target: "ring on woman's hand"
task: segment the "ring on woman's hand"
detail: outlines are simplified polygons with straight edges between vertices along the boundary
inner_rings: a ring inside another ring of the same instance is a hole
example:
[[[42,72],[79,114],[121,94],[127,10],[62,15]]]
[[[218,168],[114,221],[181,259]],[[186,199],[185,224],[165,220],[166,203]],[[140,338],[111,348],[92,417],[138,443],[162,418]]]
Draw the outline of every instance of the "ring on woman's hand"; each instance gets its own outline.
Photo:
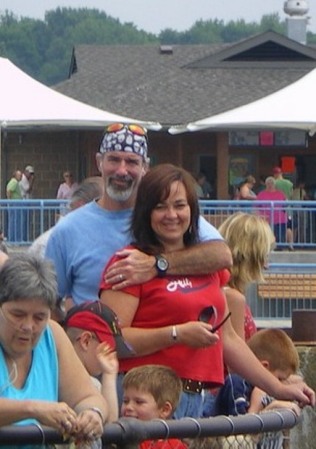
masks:
[[[119,276],[119,280],[122,281],[124,280],[124,278],[123,274],[120,274]]]
[[[96,437],[95,431],[94,433],[93,431],[89,433],[89,438],[93,439],[97,438]]]

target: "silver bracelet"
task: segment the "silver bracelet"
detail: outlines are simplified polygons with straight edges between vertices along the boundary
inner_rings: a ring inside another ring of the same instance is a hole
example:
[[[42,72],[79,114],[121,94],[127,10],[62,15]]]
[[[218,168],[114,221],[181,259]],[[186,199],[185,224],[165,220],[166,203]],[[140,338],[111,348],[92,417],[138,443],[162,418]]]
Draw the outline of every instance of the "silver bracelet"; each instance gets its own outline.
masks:
[[[103,413],[100,409],[101,408],[95,407],[90,407],[84,410],[90,410],[96,412],[100,417],[102,421],[103,424],[105,421]]]
[[[173,325],[172,328],[172,332],[171,336],[172,334],[172,338],[175,342],[177,339],[177,330],[175,325]]]

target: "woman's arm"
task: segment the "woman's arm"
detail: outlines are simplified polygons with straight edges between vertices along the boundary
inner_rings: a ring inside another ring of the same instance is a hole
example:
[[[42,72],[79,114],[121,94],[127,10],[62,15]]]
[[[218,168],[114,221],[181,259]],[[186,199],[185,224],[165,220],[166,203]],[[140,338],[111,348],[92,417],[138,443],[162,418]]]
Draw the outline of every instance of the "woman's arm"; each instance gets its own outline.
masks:
[[[222,240],[209,240],[195,245],[189,248],[164,254],[169,264],[168,274],[187,275],[209,274],[225,268],[229,268],[232,264],[232,259],[230,250],[226,243]],[[135,249],[125,249],[116,253],[121,258],[111,265],[105,274],[105,280],[109,283],[114,284],[114,288],[119,290],[127,286],[139,284],[146,282],[157,276],[157,271],[155,267],[156,258],[152,256]],[[124,281],[120,281],[119,275],[123,276]]]
[[[229,366],[232,371],[237,373],[253,385],[258,387],[272,396],[278,399],[295,400],[301,405],[315,405],[315,392],[304,382],[288,385],[283,384],[266,369],[262,365],[247,345],[236,333],[233,328],[230,319],[223,325],[223,337],[224,357],[225,363]]]
[[[249,200],[256,200],[257,198],[257,196],[255,194],[251,193],[249,187],[246,185],[245,185],[240,188],[240,199]]]
[[[237,334],[241,338],[245,341],[245,309],[246,301],[245,296],[234,288],[227,287],[223,289],[225,294],[229,310],[231,313],[231,322],[234,329]]]
[[[59,398],[70,406],[77,414],[76,421],[70,428],[69,433],[76,436],[77,439],[93,439],[101,436],[103,432],[103,426],[108,420],[109,414],[108,405],[102,395],[93,384],[92,380],[77,355],[72,344],[64,331],[59,324],[51,320],[50,325],[54,335],[57,348],[59,364]]]
[[[71,432],[77,435],[87,435],[87,432],[95,431],[97,435],[101,435],[103,428],[103,423],[107,419],[108,413],[106,402],[92,384],[90,377],[81,363],[74,350],[70,341],[61,327],[55,321],[50,321],[49,323],[55,339],[57,349],[59,366],[59,402],[40,400],[33,400],[31,397],[26,400],[16,400],[0,398],[0,426],[14,423],[22,420],[31,418],[35,419],[42,424],[52,427],[61,432]],[[90,409],[96,406],[100,411],[103,417],[102,422],[100,415],[95,411]]]
[[[122,328],[122,333],[127,342],[129,343],[138,356],[150,354],[180,343],[193,347],[205,347],[216,343],[219,339],[218,335],[210,332],[212,326],[207,323],[199,321],[192,321],[180,324],[175,323],[177,337],[173,338],[173,325],[156,328],[147,329],[141,328],[136,328],[132,326],[133,320],[139,304],[139,299],[129,294],[119,291],[107,290],[103,290],[101,294],[100,299],[103,303],[112,309],[117,315]]]

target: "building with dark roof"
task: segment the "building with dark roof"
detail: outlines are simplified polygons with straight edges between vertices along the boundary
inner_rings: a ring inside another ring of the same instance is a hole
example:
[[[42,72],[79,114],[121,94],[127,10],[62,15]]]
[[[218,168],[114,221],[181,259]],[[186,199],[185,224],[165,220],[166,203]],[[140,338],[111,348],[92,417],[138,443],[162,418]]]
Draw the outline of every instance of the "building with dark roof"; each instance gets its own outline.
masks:
[[[283,130],[281,135],[275,130],[242,131],[231,133],[227,130],[219,132],[209,131],[187,133],[171,136],[167,130],[172,125],[183,124],[224,112],[267,96],[298,80],[316,67],[316,48],[304,45],[275,32],[267,32],[233,44],[157,46],[152,45],[140,46],[97,46],[81,45],[74,48],[70,66],[69,79],[55,86],[58,91],[99,108],[138,119],[156,121],[164,125],[161,132],[150,132],[151,152],[153,163],[169,161],[183,166],[193,172],[206,171],[209,181],[214,185],[217,198],[229,198],[230,182],[230,166],[237,158],[246,161],[246,170],[256,177],[269,175],[273,166],[285,164],[290,158],[294,158],[294,166],[287,175],[293,179],[304,177],[308,185],[316,182],[313,178],[316,165],[316,147],[313,139],[303,132]]]
[[[257,178],[271,174],[272,167],[282,164],[294,182],[298,178],[304,178],[308,187],[316,190],[315,172],[316,166],[316,146],[314,138],[301,131],[260,129],[256,130],[209,130],[171,135],[168,131],[170,126],[184,124],[221,113],[265,97],[297,81],[316,67],[316,47],[307,46],[274,32],[266,32],[233,44],[191,45],[124,45],[79,45],[74,48],[71,60],[68,79],[53,87],[58,91],[78,100],[113,113],[141,120],[159,122],[164,126],[161,131],[149,131],[151,163],[169,162],[181,165],[193,173],[204,171],[213,187],[214,197],[222,199],[229,199],[232,186],[232,168],[242,160],[243,172],[252,174]],[[37,164],[37,173],[45,173],[38,179],[34,197],[55,197],[56,173],[70,168],[79,179],[97,174],[95,155],[102,134],[101,130],[70,130],[66,133],[59,131],[48,134],[5,136],[6,164],[9,170],[17,165],[16,161]],[[46,171],[49,163],[52,168],[51,172]]]

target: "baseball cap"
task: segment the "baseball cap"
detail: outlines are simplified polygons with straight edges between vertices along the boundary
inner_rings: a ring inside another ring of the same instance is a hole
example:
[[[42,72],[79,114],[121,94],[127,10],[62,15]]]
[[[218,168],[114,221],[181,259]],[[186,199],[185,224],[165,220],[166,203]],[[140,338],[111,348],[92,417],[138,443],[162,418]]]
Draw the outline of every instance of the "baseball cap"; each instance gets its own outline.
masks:
[[[100,342],[107,342],[113,350],[117,352],[118,358],[124,358],[131,357],[136,354],[123,337],[117,316],[113,310],[99,301],[88,301],[76,306],[72,307],[68,312],[64,320],[63,325],[65,327],[72,327],[90,331],[94,333]]]
[[[282,173],[282,169],[279,167],[277,166],[273,168],[273,174],[278,174]]]
[[[105,128],[100,145],[99,152],[104,153],[111,151],[121,151],[133,153],[140,155],[145,159],[147,158],[148,148],[147,130],[140,125],[134,124],[113,123]]]
[[[25,171],[29,171],[27,172],[32,173],[34,174],[34,170],[33,166],[29,165],[28,164],[25,168]]]

